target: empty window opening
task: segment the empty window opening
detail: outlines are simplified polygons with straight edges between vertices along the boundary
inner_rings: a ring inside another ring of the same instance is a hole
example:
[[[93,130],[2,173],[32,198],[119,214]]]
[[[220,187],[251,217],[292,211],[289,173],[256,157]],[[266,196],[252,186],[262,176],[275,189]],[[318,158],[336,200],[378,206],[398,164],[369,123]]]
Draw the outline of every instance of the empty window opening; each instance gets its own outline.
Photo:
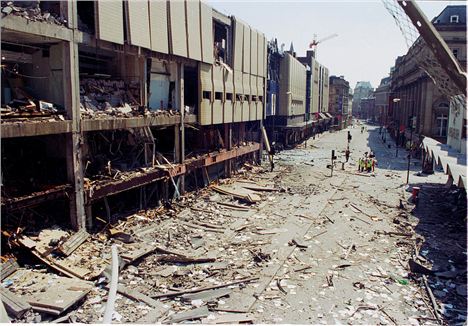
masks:
[[[222,100],[223,98],[223,93],[221,92],[215,92],[215,100]]]
[[[228,37],[229,27],[217,21],[213,21],[214,37],[214,51],[215,59],[222,62],[226,63],[231,66],[230,59],[230,48],[228,45],[229,40]]]
[[[457,15],[451,15],[450,18],[450,23],[459,23],[459,16]]]
[[[231,93],[226,93],[226,100],[228,101],[232,101],[233,97],[233,94]]]
[[[203,99],[211,100],[211,92],[209,91],[203,91]]]
[[[94,35],[95,33],[95,1],[77,1],[78,21],[78,30]]]
[[[188,107],[188,113],[198,113],[198,105],[197,107],[199,101],[198,96],[198,73],[196,67],[190,67],[184,66],[184,104],[187,110]]]

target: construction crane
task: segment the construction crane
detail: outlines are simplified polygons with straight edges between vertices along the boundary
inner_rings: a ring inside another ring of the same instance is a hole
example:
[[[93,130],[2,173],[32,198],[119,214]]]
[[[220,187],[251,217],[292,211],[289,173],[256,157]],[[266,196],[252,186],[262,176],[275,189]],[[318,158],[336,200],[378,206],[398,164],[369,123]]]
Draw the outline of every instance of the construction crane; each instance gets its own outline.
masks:
[[[314,56],[316,59],[317,55],[317,45],[323,42],[338,36],[338,34],[332,34],[319,40],[317,40],[317,34],[314,34],[314,36],[313,41],[309,44],[309,48],[313,50]]]
[[[317,39],[317,34],[314,34],[314,38],[313,41],[309,44],[309,48],[314,49],[318,46],[317,45],[325,41],[333,38],[338,36],[338,34],[332,34],[319,40],[315,40]]]

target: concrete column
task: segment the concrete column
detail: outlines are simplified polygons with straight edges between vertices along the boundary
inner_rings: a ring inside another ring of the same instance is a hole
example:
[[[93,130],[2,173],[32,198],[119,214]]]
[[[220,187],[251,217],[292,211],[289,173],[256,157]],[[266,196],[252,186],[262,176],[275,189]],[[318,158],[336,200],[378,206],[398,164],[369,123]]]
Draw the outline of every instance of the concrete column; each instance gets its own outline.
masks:
[[[185,159],[185,134],[184,119],[185,113],[184,90],[184,63],[177,63],[176,74],[176,81],[175,85],[176,89],[176,106],[179,110],[181,119],[179,125],[175,127],[175,153],[176,163],[183,163]],[[180,176],[179,190],[182,195],[185,191],[185,175]]]
[[[232,148],[232,124],[230,123],[228,124],[224,124],[224,139],[226,150],[231,150]],[[231,164],[231,160],[226,160],[224,165],[225,167],[225,176],[227,177],[231,177],[232,168]]]
[[[60,46],[62,47],[62,66],[64,107],[66,108],[68,118],[72,120],[72,132],[66,136],[67,168],[68,181],[72,184],[73,190],[70,197],[70,217],[73,228],[78,229],[86,227],[86,219],[84,205],[83,173],[82,168],[82,147],[83,141],[81,133],[81,128],[79,86],[78,44],[73,42],[62,42]],[[76,6],[71,7],[76,9]]]

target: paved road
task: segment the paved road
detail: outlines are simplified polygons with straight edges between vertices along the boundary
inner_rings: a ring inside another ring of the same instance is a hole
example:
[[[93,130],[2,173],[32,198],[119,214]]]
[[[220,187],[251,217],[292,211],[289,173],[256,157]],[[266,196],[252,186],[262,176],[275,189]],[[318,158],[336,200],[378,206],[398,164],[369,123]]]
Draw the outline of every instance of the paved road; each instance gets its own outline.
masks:
[[[259,193],[260,202],[240,210],[216,203],[230,201],[233,197],[219,194],[210,189],[187,195],[170,211],[149,210],[127,218],[125,231],[136,235],[145,233],[142,239],[135,235],[136,240],[186,253],[190,257],[214,257],[215,263],[188,265],[161,262],[161,253],[150,254],[134,264],[138,267],[124,269],[119,278],[120,284],[149,296],[196,287],[207,287],[247,278],[256,278],[242,286],[231,285],[232,293],[211,302],[208,316],[203,313],[205,323],[225,318],[239,318],[239,314],[224,315],[228,312],[245,313],[257,323],[344,324],[415,324],[434,321],[427,296],[418,283],[409,278],[407,262],[413,253],[415,239],[411,231],[417,224],[406,197],[406,159],[403,151],[396,158],[394,145],[389,149],[380,139],[377,127],[370,126],[362,135],[359,129],[352,129],[351,159],[342,170],[339,162],[331,178],[327,166],[330,162],[331,150],[335,150],[339,161],[343,161],[348,130],[324,134],[293,149],[277,154],[275,172],[247,171],[224,183],[239,181],[283,189],[279,191]],[[116,303],[117,321],[138,323],[171,320],[170,316],[191,310],[208,302],[201,300],[186,301],[177,297],[160,302],[149,301],[151,306],[118,295]],[[79,322],[101,322],[107,290],[95,288],[88,296],[85,303],[75,312]],[[379,163],[374,174],[357,174],[357,158],[370,149],[374,150]],[[410,178],[411,182],[443,182],[447,179],[439,173],[429,177],[420,177],[413,175],[420,167],[413,164]],[[401,198],[407,209],[398,209]],[[201,222],[216,229],[201,227]]]
[[[336,150],[339,161],[344,161],[347,130],[326,134],[306,142],[307,146],[278,154],[278,167],[288,167],[289,172],[282,174],[281,185],[299,193],[300,201],[278,201],[274,211],[285,216],[287,223],[301,223],[308,230],[300,240],[310,245],[305,249],[296,248],[287,259],[274,279],[280,279],[280,285],[288,294],[278,293],[278,284],[274,280],[262,294],[254,307],[260,322],[330,324],[353,323],[375,324],[380,323],[417,324],[419,317],[432,317],[418,285],[408,281],[406,263],[409,249],[397,243],[406,241],[405,237],[392,237],[378,233],[394,231],[393,219],[402,213],[397,209],[400,199],[404,199],[407,166],[406,153],[400,150],[399,156],[395,158],[395,146],[390,140],[391,148],[382,142],[377,127],[369,126],[362,135],[359,128],[350,128],[353,138],[350,145],[351,153],[350,163],[341,171],[341,164],[337,164],[333,177],[329,177],[331,171],[325,167],[330,163],[331,149]],[[374,151],[379,162],[375,174],[357,175],[356,159],[370,149]],[[428,181],[428,178],[418,177],[413,174],[421,168],[413,164],[411,168],[410,182]],[[311,216],[312,220],[307,222],[291,219],[295,215]],[[430,176],[432,182],[444,181],[443,175]]]

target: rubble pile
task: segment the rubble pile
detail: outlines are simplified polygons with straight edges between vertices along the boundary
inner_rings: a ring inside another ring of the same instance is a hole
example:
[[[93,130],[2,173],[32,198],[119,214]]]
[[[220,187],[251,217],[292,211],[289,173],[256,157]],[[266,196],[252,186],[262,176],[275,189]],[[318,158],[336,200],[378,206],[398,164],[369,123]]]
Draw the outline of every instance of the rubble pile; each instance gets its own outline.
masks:
[[[107,118],[111,116],[116,117],[152,116],[165,115],[178,115],[179,113],[173,110],[154,110],[150,111],[141,105],[137,99],[140,97],[140,87],[139,83],[134,81],[129,83],[119,80],[92,78],[82,78],[80,81],[80,109],[82,118]]]
[[[52,321],[56,318],[72,318],[78,322],[96,322],[102,320],[110,277],[110,248],[113,243],[117,244],[121,263],[117,303],[118,310],[114,315],[114,320],[124,322],[174,322],[193,319],[208,318],[215,319],[232,315],[217,314],[216,310],[230,310],[229,306],[237,299],[230,297],[241,294],[247,288],[252,291],[258,273],[268,265],[278,261],[271,254],[255,248],[269,243],[269,238],[276,233],[265,230],[271,222],[263,215],[254,216],[257,207],[265,206],[270,194],[277,190],[265,181],[253,182],[250,174],[248,179],[224,182],[218,186],[230,195],[217,193],[207,189],[183,197],[180,202],[161,208],[144,211],[125,217],[105,226],[101,232],[91,235],[84,231],[73,233],[55,227],[35,233],[27,232],[15,234],[12,244],[28,250],[43,263],[33,267],[15,268],[7,275],[2,275],[2,287],[19,300],[26,300],[30,306],[16,316],[16,321],[28,322],[34,319]],[[81,290],[67,296],[67,301],[60,297],[65,280],[72,283],[67,285]],[[236,315],[233,321],[241,317],[246,321],[252,321],[252,315]],[[46,272],[45,267],[69,277],[62,277]],[[47,303],[48,309],[44,309],[45,302],[48,298],[56,299]],[[47,297],[41,296],[47,284]],[[252,218],[256,223],[247,223],[246,218]],[[154,317],[155,307],[162,311]],[[257,175],[264,170],[256,168]],[[263,189],[256,192],[248,188]],[[241,198],[248,194],[243,200],[232,197]],[[69,310],[73,306],[78,308]]]
[[[10,122],[16,119],[36,117],[39,118],[44,118],[56,120],[65,120],[63,114],[65,113],[62,107],[46,101],[35,98],[22,88],[18,87],[13,87],[12,91],[14,99],[0,109],[0,115],[3,122]]]
[[[45,22],[62,26],[67,22],[65,18],[55,13],[50,12],[47,10],[41,10],[40,5],[41,1],[1,1],[1,10],[3,18],[8,15],[14,15],[23,17],[29,21]],[[47,1],[43,1],[44,4],[47,5]]]
[[[91,117],[102,115],[127,116],[128,118],[138,112],[139,102],[135,99],[139,97],[139,84],[135,82],[128,84],[121,80],[98,79],[92,78],[84,78],[80,80],[80,108],[82,116]]]

